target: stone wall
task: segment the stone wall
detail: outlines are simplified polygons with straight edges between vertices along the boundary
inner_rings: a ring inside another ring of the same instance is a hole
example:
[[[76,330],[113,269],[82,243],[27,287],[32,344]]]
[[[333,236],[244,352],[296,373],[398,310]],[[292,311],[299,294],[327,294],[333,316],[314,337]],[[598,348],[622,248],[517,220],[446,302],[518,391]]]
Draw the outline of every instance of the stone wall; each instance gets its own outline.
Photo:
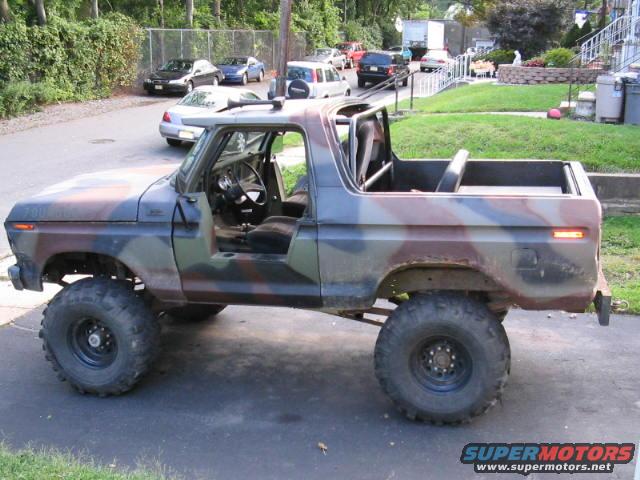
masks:
[[[513,84],[539,84],[562,83],[567,83],[571,80],[577,83],[595,83],[597,76],[603,72],[601,70],[577,68],[573,69],[569,68],[523,67],[503,64],[499,66],[497,77],[500,83]]]

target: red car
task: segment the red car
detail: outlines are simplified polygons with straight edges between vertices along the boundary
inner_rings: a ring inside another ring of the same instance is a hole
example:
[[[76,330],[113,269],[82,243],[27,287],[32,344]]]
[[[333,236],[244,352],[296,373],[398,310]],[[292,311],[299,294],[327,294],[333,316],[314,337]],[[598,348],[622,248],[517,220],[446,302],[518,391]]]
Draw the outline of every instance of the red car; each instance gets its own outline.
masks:
[[[360,60],[366,53],[366,50],[361,42],[344,42],[337,44],[335,48],[345,55],[347,68],[353,68]]]

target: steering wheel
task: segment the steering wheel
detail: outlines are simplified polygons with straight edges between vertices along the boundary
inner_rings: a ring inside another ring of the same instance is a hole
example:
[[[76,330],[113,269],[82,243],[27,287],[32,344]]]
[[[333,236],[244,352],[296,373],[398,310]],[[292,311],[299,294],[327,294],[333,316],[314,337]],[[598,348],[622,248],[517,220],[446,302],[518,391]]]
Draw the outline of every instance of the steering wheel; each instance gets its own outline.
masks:
[[[234,195],[236,202],[241,199],[244,198],[256,206],[265,206],[267,199],[267,189],[261,177],[256,169],[252,165],[245,161],[241,161],[240,163],[247,167],[255,176],[259,184],[249,184],[251,188],[247,188],[237,177],[234,171],[230,169],[229,173],[233,181],[233,186],[231,190],[237,189],[239,194]],[[254,193],[258,191],[258,195],[255,199],[248,193],[250,192]]]

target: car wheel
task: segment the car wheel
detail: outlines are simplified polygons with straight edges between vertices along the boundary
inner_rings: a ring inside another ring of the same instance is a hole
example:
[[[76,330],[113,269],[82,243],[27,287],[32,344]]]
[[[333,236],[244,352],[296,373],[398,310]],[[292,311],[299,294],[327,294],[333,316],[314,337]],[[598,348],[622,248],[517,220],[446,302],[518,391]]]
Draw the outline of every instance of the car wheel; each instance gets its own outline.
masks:
[[[177,147],[181,146],[182,142],[181,140],[169,138],[166,138],[167,144],[173,147]]]
[[[242,78],[241,83],[243,85],[247,85],[248,81],[248,75],[245,73]]]
[[[104,396],[121,394],[131,389],[149,370],[159,350],[160,326],[155,316],[129,282],[96,277],[83,279],[66,287],[53,298],[45,310],[39,335],[42,339],[45,356],[62,381],[66,380],[79,391]]]
[[[218,86],[219,84],[219,80],[217,76],[214,76],[212,84],[214,86]]]
[[[421,67],[420,66],[420,71],[423,72],[427,71],[426,70],[425,68]]]
[[[408,78],[405,78],[402,83],[403,88],[404,87],[407,87],[408,85]]]
[[[263,81],[264,77],[264,71],[262,70],[261,69],[258,75],[257,82],[259,83]]]
[[[192,81],[187,82],[186,91],[187,94],[192,92],[194,88],[194,85]]]
[[[165,312],[175,319],[181,322],[201,322],[219,314],[227,305],[216,304],[208,305],[193,304],[191,305],[187,305],[170,309]]]
[[[351,90],[349,89],[347,89],[345,93],[345,97],[346,95],[347,97],[351,95]]]
[[[358,79],[357,84],[359,88],[365,88],[366,85],[366,81],[361,79]]]
[[[511,357],[509,343],[503,326],[485,304],[458,292],[417,294],[398,306],[384,324],[379,334],[374,353],[376,375],[384,391],[407,417],[442,424],[466,423],[474,417],[482,414],[499,401],[509,374]]]
[[[346,62],[342,61],[340,66],[340,70],[344,70],[345,68],[345,63]]]

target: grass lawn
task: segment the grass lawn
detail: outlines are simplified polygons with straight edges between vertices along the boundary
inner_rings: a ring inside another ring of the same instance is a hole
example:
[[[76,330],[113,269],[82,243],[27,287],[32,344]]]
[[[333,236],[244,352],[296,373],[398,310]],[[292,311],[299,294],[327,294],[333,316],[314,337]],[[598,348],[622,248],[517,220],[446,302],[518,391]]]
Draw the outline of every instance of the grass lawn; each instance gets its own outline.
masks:
[[[555,85],[506,86],[489,83],[482,83],[460,87],[446,91],[431,97],[416,99],[414,103],[414,109],[422,112],[433,113],[493,112],[518,111],[526,112],[531,111],[545,111],[559,106],[561,101],[566,99],[568,92],[568,85],[559,84]],[[403,101],[400,108],[409,108],[409,101]]]
[[[13,452],[0,443],[0,480],[31,480],[54,479],[93,480],[161,480],[167,478],[160,474],[145,472],[124,472],[119,469],[94,465],[93,461],[80,459],[71,455],[54,452],[37,451],[29,449]]]
[[[579,160],[591,171],[612,172],[621,171],[640,172],[640,127],[608,125],[562,120],[558,121],[505,115],[462,114],[444,115],[415,115],[391,124],[393,150],[402,158],[452,158],[458,150],[463,148],[470,151],[472,158],[537,159]]]
[[[629,305],[629,313],[640,314],[640,217],[636,216],[616,217],[607,218],[604,223],[601,257],[604,267],[604,272],[611,288],[614,300],[626,300]]]

